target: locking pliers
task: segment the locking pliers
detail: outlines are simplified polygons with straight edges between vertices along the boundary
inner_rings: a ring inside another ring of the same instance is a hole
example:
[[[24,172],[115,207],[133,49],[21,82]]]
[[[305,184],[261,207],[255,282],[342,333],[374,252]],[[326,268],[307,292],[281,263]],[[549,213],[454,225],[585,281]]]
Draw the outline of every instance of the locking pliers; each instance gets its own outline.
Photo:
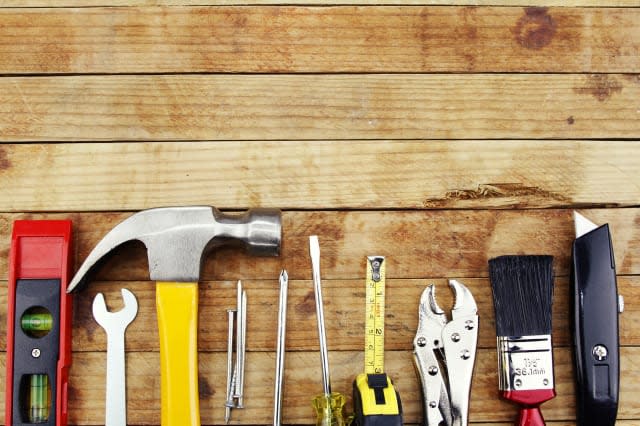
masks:
[[[445,313],[436,303],[434,285],[429,285],[423,292],[420,300],[418,329],[414,341],[414,359],[422,387],[424,416],[422,425],[435,426],[443,424],[447,426],[467,426],[471,382],[477,345],[478,323],[477,306],[471,292],[458,281],[450,280],[449,285],[455,294],[455,303],[452,309],[452,319],[448,321]]]

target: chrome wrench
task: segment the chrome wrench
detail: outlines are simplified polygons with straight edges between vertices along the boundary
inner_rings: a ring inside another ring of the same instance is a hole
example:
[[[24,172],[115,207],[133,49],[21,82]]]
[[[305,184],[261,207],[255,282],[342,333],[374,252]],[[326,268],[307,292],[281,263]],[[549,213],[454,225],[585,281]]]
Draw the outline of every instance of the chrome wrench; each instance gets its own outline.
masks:
[[[125,330],[137,315],[138,303],[132,292],[124,288],[120,290],[124,301],[124,308],[116,312],[108,312],[103,294],[99,292],[94,299],[92,308],[94,319],[105,331],[107,335],[107,354],[106,385],[105,426],[126,426],[126,385],[125,362]]]

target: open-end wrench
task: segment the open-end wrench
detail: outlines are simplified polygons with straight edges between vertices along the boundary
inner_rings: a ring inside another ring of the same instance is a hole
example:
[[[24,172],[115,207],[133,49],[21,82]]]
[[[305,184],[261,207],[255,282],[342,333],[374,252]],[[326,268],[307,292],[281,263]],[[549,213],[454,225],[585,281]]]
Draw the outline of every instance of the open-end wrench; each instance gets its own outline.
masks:
[[[125,363],[125,330],[137,315],[138,303],[132,292],[124,288],[120,290],[124,301],[124,308],[116,312],[108,312],[103,294],[99,292],[94,299],[92,309],[95,320],[105,331],[107,335],[107,358],[106,383],[105,426],[126,426],[126,386]]]

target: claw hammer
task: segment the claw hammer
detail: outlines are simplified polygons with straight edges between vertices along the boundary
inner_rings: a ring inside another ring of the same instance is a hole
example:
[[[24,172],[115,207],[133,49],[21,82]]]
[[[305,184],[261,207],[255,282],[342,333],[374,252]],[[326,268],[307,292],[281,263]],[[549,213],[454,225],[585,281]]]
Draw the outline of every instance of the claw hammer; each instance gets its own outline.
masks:
[[[213,207],[203,206],[158,208],[141,211],[129,217],[109,231],[91,252],[68,286],[67,293],[76,290],[89,280],[88,276],[104,257],[126,242],[133,240],[141,241],[147,248],[150,277],[156,284],[156,304],[160,343],[161,379],[161,425],[166,426],[200,426],[198,383],[197,338],[198,285],[202,260],[207,252],[229,243],[241,243],[249,254],[261,256],[279,256],[281,241],[281,216],[279,210],[267,209],[251,209],[241,215],[225,215]]]

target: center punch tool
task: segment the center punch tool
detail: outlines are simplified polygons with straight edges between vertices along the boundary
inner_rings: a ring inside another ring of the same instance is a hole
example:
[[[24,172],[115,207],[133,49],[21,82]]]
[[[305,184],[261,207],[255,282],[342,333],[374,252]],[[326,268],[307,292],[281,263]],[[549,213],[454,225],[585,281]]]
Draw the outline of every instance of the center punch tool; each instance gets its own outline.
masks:
[[[468,422],[469,397],[477,345],[478,327],[477,305],[470,291],[458,281],[450,280],[449,284],[455,294],[455,303],[452,310],[452,319],[448,321],[445,313],[436,303],[434,285],[429,285],[423,292],[420,300],[418,327],[414,341],[414,358],[422,388],[424,416],[422,425],[429,426],[466,426]]]
[[[598,226],[574,211],[576,238],[573,244],[571,280],[573,303],[573,321],[574,357],[577,387],[577,414],[578,426],[606,426],[615,424],[617,413],[619,395],[619,333],[618,316],[623,310],[623,300],[617,290],[615,265],[610,233],[608,225]]]

